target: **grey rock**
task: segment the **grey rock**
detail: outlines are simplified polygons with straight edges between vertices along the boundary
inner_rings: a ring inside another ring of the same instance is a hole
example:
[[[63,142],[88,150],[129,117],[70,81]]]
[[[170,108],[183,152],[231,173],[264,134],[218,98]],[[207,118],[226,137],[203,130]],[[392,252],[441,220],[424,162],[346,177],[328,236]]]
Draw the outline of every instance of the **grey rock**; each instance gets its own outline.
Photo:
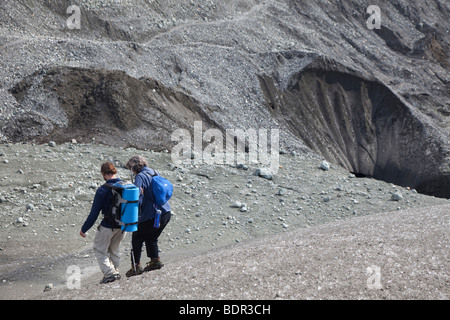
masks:
[[[403,197],[401,193],[400,192],[396,192],[392,194],[391,199],[391,200],[395,201],[399,201],[403,199]]]
[[[54,284],[50,283],[46,285],[45,284],[44,292],[47,292],[52,290],[53,289],[53,285]]]
[[[236,208],[242,208],[243,204],[239,201],[235,201],[231,206],[231,207]]]
[[[261,177],[266,179],[271,180],[273,179],[273,176],[270,170],[266,168],[260,168],[255,171],[256,175],[257,175]]]
[[[320,165],[319,168],[325,171],[327,171],[331,168],[330,167],[329,163],[325,160],[323,160]]]

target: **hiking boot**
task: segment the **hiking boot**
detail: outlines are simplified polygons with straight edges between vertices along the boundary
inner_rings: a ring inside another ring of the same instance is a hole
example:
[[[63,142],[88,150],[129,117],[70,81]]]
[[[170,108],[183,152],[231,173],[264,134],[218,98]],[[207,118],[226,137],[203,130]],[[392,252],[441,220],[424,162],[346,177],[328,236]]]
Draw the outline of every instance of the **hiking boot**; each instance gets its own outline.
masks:
[[[107,277],[105,276],[100,282],[100,284],[104,284],[112,282],[120,279],[121,278],[120,274],[114,274],[112,275]]]
[[[132,264],[131,269],[126,272],[126,276],[129,277],[139,275],[143,273],[144,271],[143,267],[142,269],[140,262],[139,264],[136,264],[136,271],[133,267],[133,265]]]
[[[165,265],[161,262],[160,258],[152,258],[151,261],[149,261],[144,269],[144,271],[150,271],[162,268]]]

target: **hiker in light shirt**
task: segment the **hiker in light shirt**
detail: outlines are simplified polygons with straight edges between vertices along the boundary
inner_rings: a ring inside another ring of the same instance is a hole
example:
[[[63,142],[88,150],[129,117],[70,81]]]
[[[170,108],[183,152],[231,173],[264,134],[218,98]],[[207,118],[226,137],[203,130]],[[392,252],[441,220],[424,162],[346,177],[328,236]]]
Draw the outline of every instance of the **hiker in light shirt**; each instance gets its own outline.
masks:
[[[101,270],[104,276],[100,283],[108,283],[120,279],[120,275],[118,270],[120,262],[119,252],[119,248],[124,236],[119,225],[112,218],[112,192],[107,186],[103,185],[97,189],[90,213],[83,225],[80,231],[80,236],[86,237],[86,232],[93,226],[97,219],[101,211],[104,216],[99,226],[95,236],[93,249]],[[101,167],[101,173],[106,183],[113,184],[122,180],[116,177],[117,170],[111,162],[104,162]]]

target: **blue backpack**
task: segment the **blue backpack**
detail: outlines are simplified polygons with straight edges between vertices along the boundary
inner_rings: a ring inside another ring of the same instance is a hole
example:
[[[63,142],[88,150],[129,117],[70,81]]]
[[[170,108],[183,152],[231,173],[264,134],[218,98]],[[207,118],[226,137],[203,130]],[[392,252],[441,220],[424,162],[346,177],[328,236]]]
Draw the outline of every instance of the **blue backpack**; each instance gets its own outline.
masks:
[[[171,197],[173,193],[173,186],[170,182],[170,181],[163,177],[159,175],[158,174],[157,172],[153,170],[155,174],[151,174],[147,172],[145,173],[148,174],[152,177],[151,188],[155,204],[160,207],[166,203]]]

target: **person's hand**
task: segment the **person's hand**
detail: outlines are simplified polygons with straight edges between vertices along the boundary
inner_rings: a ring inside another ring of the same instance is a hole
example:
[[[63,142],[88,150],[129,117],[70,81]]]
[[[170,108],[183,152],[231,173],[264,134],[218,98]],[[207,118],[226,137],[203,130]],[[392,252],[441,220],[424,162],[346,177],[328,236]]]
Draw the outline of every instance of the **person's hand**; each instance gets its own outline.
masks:
[[[86,237],[86,234],[84,233],[80,230],[80,236],[84,238]]]

